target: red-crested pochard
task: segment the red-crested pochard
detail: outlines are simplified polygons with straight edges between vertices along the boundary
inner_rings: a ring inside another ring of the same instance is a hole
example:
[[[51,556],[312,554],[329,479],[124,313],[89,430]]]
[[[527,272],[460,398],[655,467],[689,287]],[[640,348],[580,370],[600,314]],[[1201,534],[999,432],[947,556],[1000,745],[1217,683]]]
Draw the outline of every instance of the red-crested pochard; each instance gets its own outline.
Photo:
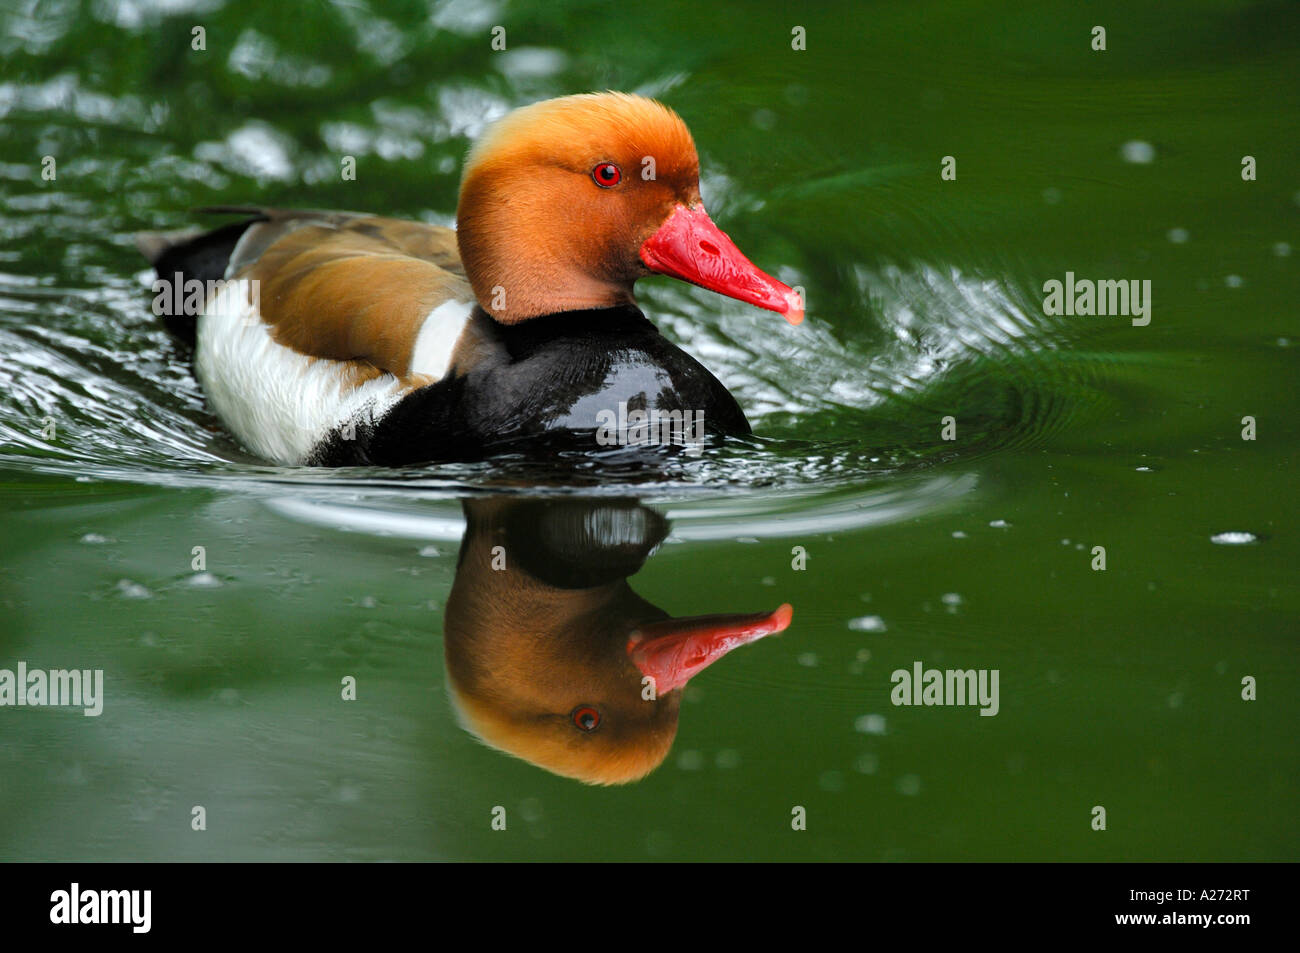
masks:
[[[517,109],[489,128],[466,157],[455,229],[354,213],[238,208],[213,209],[246,214],[246,219],[209,232],[143,233],[138,244],[157,270],[155,311],[184,296],[168,283],[204,283],[189,314],[170,314],[169,327],[194,341],[196,372],[214,411],[247,449],[268,460],[291,465],[403,464],[477,457],[558,437],[586,446],[620,409],[663,420],[701,414],[706,434],[746,434],[750,426],[734,398],[709,371],[658,333],[634,303],[633,284],[651,272],[670,275],[799,321],[804,311],[795,291],[756,268],[710,220],[700,199],[698,155],[687,127],[671,109],[644,97],[614,93],[568,96]]]

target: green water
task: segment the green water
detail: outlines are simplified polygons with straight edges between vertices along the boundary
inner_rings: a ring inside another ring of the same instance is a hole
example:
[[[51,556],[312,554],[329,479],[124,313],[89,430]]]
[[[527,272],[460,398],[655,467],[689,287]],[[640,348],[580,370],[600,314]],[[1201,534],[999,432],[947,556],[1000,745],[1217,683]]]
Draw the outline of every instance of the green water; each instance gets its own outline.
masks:
[[[425,3],[1,2],[0,60],[0,667],[104,669],[104,712],[0,707],[0,859],[853,859],[1296,860],[1297,447],[1300,261],[1300,13],[1292,3],[820,3],[809,13],[769,4]],[[452,221],[461,157],[485,120],[539,98],[609,87],[663,97],[694,130],[710,213],[758,265],[808,293],[803,326],[659,277],[637,288],[648,314],[734,391],[758,438],[650,473],[576,461],[327,472],[269,467],[246,455],[208,412],[185,357],[156,325],[134,231],[191,224],[197,205],[256,202]],[[469,498],[560,499],[576,489],[595,502],[632,498],[669,518],[669,537],[628,582],[640,596],[674,616],[795,608],[790,630],[727,656],[685,689],[676,743],[657,772],[627,787],[588,787],[480,745],[457,721],[448,698],[443,634]],[[999,670],[1000,710],[892,705],[891,672],[926,667]],[[1150,318],[1045,315],[1043,283],[1065,277],[1150,280]],[[340,179],[340,156],[356,156],[356,181]],[[492,26],[505,25],[507,51],[490,49]],[[792,26],[806,27],[806,50],[791,50]],[[1096,24],[1107,27],[1107,50],[1090,48]],[[346,675],[357,678],[356,701],[339,698]],[[206,808],[207,830],[191,830],[193,806]]]

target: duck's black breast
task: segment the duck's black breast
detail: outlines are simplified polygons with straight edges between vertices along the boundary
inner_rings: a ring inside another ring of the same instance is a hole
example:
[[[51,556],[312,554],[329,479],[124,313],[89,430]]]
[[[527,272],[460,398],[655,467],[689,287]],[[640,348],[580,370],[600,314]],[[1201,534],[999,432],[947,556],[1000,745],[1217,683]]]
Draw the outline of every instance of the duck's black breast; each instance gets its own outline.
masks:
[[[662,336],[637,308],[625,307],[565,313],[532,319],[511,327],[502,326],[476,308],[463,341],[472,341],[472,353],[456,362],[448,378],[408,395],[352,445],[351,454],[363,453],[366,462],[389,465],[437,460],[475,459],[495,452],[557,446],[598,449],[601,432],[608,438],[610,421],[625,431],[630,413],[643,410],[651,420],[687,423],[693,436],[749,434],[751,429],[740,407],[723,385],[696,360]],[[320,462],[330,462],[329,445],[346,455],[348,448],[334,440],[321,447]]]

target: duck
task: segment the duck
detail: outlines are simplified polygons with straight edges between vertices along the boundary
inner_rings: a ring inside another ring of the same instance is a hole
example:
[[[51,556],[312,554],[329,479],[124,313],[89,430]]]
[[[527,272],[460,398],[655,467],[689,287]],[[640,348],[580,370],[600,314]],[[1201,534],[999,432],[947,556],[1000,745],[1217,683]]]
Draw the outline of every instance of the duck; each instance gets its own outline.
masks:
[[[464,500],[466,529],[443,624],[447,692],[458,722],[479,742],[557,775],[592,785],[620,785],[644,779],[662,763],[676,740],[683,686],[731,651],[788,629],[794,609],[786,602],[772,611],[676,617],[638,595],[628,582],[668,534],[668,521],[656,510],[629,499],[483,497]]]
[[[462,169],[455,229],[365,213],[238,206],[213,206],[203,212],[242,216],[218,228],[140,233],[136,244],[157,272],[155,306],[172,332],[193,348],[194,371],[212,410],[244,448],[264,460],[287,466],[400,466],[481,458],[539,447],[591,447],[607,422],[690,415],[710,439],[750,434],[750,424],[736,399],[706,367],[662,335],[637,305],[632,288],[642,276],[665,274],[800,322],[804,314],[801,293],[757,268],[711,220],[700,195],[698,154],[689,129],[675,110],[633,93],[606,92],[572,95],[522,106],[490,125],[469,151]],[[181,286],[203,289],[191,308],[159,309]]]

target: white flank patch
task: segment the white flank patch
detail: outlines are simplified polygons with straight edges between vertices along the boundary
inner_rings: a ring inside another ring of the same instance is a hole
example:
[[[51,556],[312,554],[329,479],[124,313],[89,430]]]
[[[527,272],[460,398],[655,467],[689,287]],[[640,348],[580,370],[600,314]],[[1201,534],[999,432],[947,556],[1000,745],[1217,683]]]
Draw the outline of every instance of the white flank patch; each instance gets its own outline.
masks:
[[[418,374],[440,379],[449,368],[454,347],[472,312],[474,302],[449,301],[433,309],[423,322],[414,347],[410,369],[412,375]]]
[[[336,427],[350,420],[378,420],[404,395],[396,377],[387,374],[357,387],[343,387],[346,364],[326,359],[312,359],[274,341],[255,306],[248,302],[239,283],[228,283],[208,305],[198,322],[196,373],[215,412],[247,449],[266,459],[285,465],[298,465]]]

